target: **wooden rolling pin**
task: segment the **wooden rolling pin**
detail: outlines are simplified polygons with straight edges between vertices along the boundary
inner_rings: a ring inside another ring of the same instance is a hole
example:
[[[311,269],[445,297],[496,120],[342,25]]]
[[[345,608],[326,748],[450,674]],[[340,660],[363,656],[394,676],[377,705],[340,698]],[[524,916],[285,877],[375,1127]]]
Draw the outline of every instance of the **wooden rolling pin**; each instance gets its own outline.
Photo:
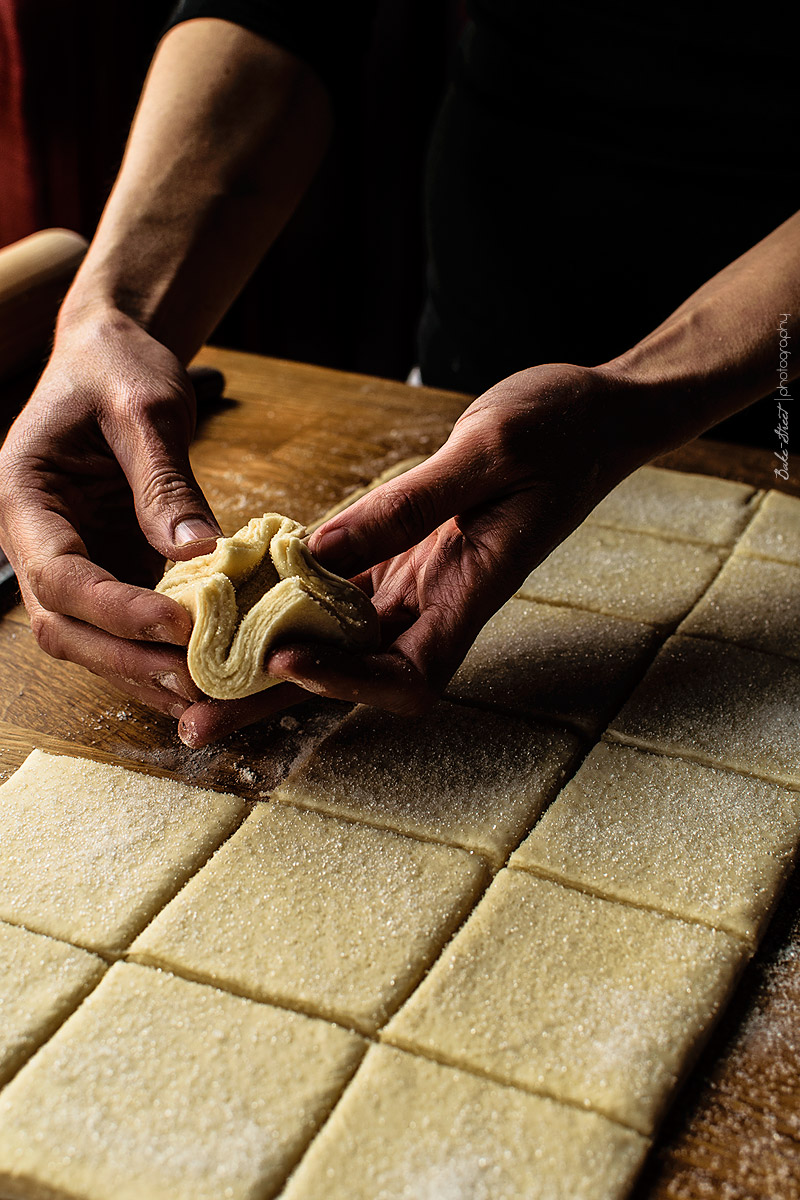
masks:
[[[48,229],[37,233],[0,250],[0,382],[11,377],[38,358],[43,359],[53,332],[57,311],[87,248],[87,243],[79,234],[63,229]]]

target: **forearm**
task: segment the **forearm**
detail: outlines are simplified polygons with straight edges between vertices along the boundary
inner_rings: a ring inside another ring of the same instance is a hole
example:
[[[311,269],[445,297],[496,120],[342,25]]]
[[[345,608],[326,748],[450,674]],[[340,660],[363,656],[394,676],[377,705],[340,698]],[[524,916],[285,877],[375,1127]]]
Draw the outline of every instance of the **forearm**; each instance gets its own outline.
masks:
[[[622,384],[623,408],[618,426],[634,460],[644,461],[684,443],[726,417],[774,391],[779,383],[779,355],[782,330],[788,335],[790,349],[800,343],[800,212],[702,286],[648,336],[624,354],[598,369]],[[789,354],[788,379],[800,375],[800,354]]]
[[[291,214],[317,168],[327,144],[331,123],[327,94],[312,71],[287,52],[239,26],[216,20],[195,20],[176,26],[163,40],[154,59],[131,132],[123,164],[89,252],[61,311],[59,331],[87,318],[100,321],[119,310],[132,318],[186,362],[210,333]]]

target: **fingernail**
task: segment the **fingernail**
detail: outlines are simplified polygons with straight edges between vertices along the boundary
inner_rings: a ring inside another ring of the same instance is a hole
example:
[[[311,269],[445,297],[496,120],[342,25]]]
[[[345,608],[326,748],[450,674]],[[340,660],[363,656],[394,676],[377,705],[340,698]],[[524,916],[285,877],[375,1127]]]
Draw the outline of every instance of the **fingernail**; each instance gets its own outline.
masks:
[[[179,723],[178,732],[179,738],[183,744],[189,748],[196,748],[196,733],[192,727],[181,726]]]
[[[182,697],[188,702],[194,701],[194,694],[189,684],[184,683],[175,672],[164,671],[166,672],[154,672],[151,677],[155,683],[163,688],[167,691],[177,694],[177,696]]]
[[[206,521],[198,518],[190,518],[180,522],[176,527],[174,533],[174,541],[176,546],[183,546],[195,542],[201,542],[216,539],[221,533]]]
[[[321,563],[342,573],[355,568],[356,557],[353,551],[352,539],[348,529],[340,528],[320,535],[316,539],[312,553]]]
[[[142,632],[144,637],[151,641],[180,645],[185,644],[185,641],[180,640],[177,634],[163,625],[159,624],[145,627]]]

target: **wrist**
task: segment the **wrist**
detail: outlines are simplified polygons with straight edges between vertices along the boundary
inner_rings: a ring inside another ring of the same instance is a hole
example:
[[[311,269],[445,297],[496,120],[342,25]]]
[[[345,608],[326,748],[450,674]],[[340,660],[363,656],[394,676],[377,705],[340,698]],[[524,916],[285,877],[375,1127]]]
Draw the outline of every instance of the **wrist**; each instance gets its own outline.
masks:
[[[127,312],[109,296],[101,293],[72,295],[68,293],[58,314],[55,331],[54,348],[58,348],[76,339],[84,340],[88,338],[107,337],[131,328],[134,323],[140,330],[143,326],[131,313]]]
[[[769,394],[774,386],[777,331],[762,311],[748,323],[732,304],[723,308],[713,296],[689,302],[648,336],[618,357],[594,369],[607,380],[617,402],[619,414],[626,428],[626,440],[643,462],[681,446],[728,417]]]

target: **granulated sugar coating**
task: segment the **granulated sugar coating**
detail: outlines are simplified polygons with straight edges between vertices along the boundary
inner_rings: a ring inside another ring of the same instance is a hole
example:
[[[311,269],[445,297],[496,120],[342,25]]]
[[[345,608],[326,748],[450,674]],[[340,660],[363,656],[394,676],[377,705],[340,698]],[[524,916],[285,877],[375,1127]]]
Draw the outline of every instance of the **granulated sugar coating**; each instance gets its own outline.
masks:
[[[749,1200],[753,1197],[787,1200],[800,1198],[800,1111],[796,1101],[800,1064],[800,924],[796,915],[791,928],[777,930],[776,945],[757,954],[746,976],[743,1019],[725,1019],[715,1042],[713,1058],[704,1060],[704,1074],[690,1090],[684,1110],[668,1123],[657,1154],[649,1165],[645,1195],[662,1195],[673,1200]],[[781,913],[797,912],[797,890]]]
[[[113,953],[121,951],[235,826],[246,808],[238,798],[90,760],[49,755],[35,749],[14,776],[0,787],[0,917],[87,948]]]
[[[480,852],[495,862],[503,861],[555,792],[577,750],[578,740],[572,733],[443,702],[420,718],[404,718],[364,707],[355,711],[274,794],[276,799],[344,816]]]
[[[707,592],[680,626],[679,633],[703,635],[800,660],[800,567],[737,554],[730,558]]]
[[[144,1197],[169,1197],[178,1200],[242,1200],[274,1194],[336,1100],[363,1053],[363,1040],[340,1028],[134,965],[117,964],[80,1008],[0,1095],[0,1183],[4,1195],[19,1197],[63,1195],[88,1200],[140,1200]]]
[[[756,942],[787,875],[800,840],[800,793],[760,780],[622,746],[598,745],[510,860],[510,866],[539,871],[614,898],[650,907],[690,920],[699,920]]]
[[[767,494],[756,515],[742,537],[737,548],[744,553],[794,564],[800,567],[800,498],[772,491]]]
[[[648,623],[663,629],[674,627],[708,586],[724,560],[724,552],[716,548],[653,536],[649,534],[607,528],[588,521],[568,537],[532,572],[519,590],[519,595],[526,599],[565,604]]]
[[[590,1108],[650,1135],[674,1089],[731,990],[747,950],[740,941],[724,933],[610,901],[598,899],[520,871],[504,870],[416,992],[383,1031],[383,1040],[409,1050],[418,1049],[460,1066],[476,1068],[499,1080]]]
[[[800,786],[800,664],[725,643],[681,636],[668,640],[649,672],[609,727],[612,735],[652,749],[667,751],[778,782]]]
[[[226,844],[141,935],[130,950],[133,959],[168,967],[244,994],[334,1019],[371,1034],[405,999],[489,881],[485,861],[467,852],[283,805],[260,805]]]
[[[618,1200],[626,1195],[647,1148],[647,1139],[600,1117],[383,1046],[373,1046],[322,1134],[316,1139],[284,1193],[281,1200],[454,1200]]]
[[[512,599],[489,620],[448,687],[446,696],[467,703],[479,703],[522,714],[545,714],[571,723],[590,734],[598,732],[624,699],[654,653],[659,638],[650,626],[581,610]]]
[[[106,969],[105,963],[92,954],[17,927],[0,923],[0,1084],[4,1084],[33,1052],[57,1027],[99,980]]]
[[[665,535],[705,544],[730,546],[740,534],[751,516],[756,495],[755,489],[748,485],[712,477],[647,466],[636,471],[617,486],[591,513],[587,520],[616,528]]]

